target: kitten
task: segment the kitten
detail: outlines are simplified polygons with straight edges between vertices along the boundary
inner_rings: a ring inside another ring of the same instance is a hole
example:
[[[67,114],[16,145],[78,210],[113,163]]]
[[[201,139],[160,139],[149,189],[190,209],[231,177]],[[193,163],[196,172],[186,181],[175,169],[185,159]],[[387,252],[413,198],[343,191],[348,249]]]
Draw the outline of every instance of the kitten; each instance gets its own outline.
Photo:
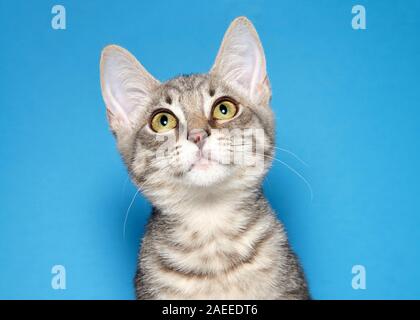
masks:
[[[270,165],[274,147],[274,126],[273,115],[269,105],[271,94],[263,49],[256,31],[248,18],[241,17],[234,20],[225,35],[214,65],[208,74],[181,76],[162,83],[153,78],[129,52],[113,44],[103,50],[101,60],[101,85],[110,127],[116,138],[118,148],[134,183],[151,202],[153,209],[141,247],[135,284],[137,299],[308,299],[309,295],[306,282],[296,257],[290,247],[283,227],[263,195],[261,183]],[[255,162],[231,161],[235,158],[264,160]],[[249,128],[263,134],[249,134]]]

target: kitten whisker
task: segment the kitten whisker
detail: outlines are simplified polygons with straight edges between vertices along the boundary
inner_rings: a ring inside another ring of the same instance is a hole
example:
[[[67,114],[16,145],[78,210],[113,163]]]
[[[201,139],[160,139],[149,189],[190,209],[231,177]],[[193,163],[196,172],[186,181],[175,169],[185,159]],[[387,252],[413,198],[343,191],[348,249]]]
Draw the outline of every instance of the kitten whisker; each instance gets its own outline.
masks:
[[[283,148],[277,147],[273,147],[276,149],[280,151],[282,151],[289,154],[299,161],[300,162],[307,167],[309,167],[309,165],[297,155],[291,151]]]
[[[247,153],[247,155],[256,156],[254,155],[259,155],[264,157],[269,158],[282,164],[297,176],[303,181],[309,190],[310,194],[310,198],[312,202],[313,200],[313,190],[310,183],[304,178],[302,174],[301,174],[295,169],[291,166],[285,162],[281,160],[271,156],[259,153]]]
[[[293,152],[289,150],[284,148],[278,147],[273,146],[273,148],[291,155],[293,157],[304,165],[304,166],[309,167],[309,165],[303,159]],[[229,145],[232,147],[248,146],[252,146],[253,144],[251,143],[249,144],[243,144]]]
[[[305,183],[308,188],[310,192],[310,196],[311,202],[313,199],[313,190],[309,182],[296,170],[288,164],[276,158],[273,158],[273,160],[277,161],[282,164],[295,174]]]
[[[123,239],[125,239],[126,227],[127,222],[130,210],[134,202],[136,197],[140,191],[140,189],[137,189],[136,193],[134,195],[126,212],[126,213],[123,226]]]

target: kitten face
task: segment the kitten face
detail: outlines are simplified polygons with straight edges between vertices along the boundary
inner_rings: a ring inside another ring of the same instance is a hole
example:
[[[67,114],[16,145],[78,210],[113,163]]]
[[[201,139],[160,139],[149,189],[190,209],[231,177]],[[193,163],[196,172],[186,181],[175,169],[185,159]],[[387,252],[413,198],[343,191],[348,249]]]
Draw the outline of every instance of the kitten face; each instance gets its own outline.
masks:
[[[264,152],[269,154],[272,150],[272,133],[265,134],[264,128],[271,124],[265,124],[260,120],[264,112],[259,112],[260,106],[255,106],[215,77],[208,75],[194,75],[177,78],[159,86],[152,95],[151,103],[146,108],[146,112],[138,119],[139,123],[133,147],[136,151],[133,155],[132,163],[133,173],[138,177],[149,177],[155,180],[187,185],[206,186],[222,182],[235,176],[248,174],[253,175],[259,168],[262,176],[265,167],[255,168],[258,164],[264,166]],[[154,115],[164,112],[172,114],[178,123],[173,129],[160,133],[154,131],[151,122]],[[225,120],[218,120],[213,117],[214,109],[226,100],[235,104],[236,111],[232,118]],[[196,132],[205,132],[206,137],[202,138],[201,144],[194,142],[190,135]],[[257,149],[260,154],[256,155]]]
[[[173,79],[161,84],[156,80],[125,50],[119,47],[111,46],[104,49],[101,62],[101,84],[110,125],[117,139],[118,146],[125,162],[134,180],[147,195],[170,185],[175,191],[178,187],[207,188],[233,181],[249,186],[259,183],[267,170],[273,150],[274,131],[272,114],[268,105],[271,94],[265,68],[265,59],[257,34],[251,23],[245,18],[239,18],[232,23],[226,34],[214,66],[208,74],[184,76]]]

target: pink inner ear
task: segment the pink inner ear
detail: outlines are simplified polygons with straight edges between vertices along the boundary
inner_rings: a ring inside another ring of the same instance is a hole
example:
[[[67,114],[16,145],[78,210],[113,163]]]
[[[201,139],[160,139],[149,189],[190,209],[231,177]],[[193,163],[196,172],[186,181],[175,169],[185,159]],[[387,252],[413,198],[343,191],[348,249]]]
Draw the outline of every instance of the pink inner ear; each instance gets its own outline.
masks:
[[[130,122],[133,112],[145,104],[152,89],[160,83],[151,76],[137,60],[126,49],[113,45],[104,48],[101,59],[101,80],[102,92],[107,108],[107,116],[108,120],[112,126],[131,126]]]
[[[247,20],[240,20],[232,23],[225,36],[214,66],[212,70],[224,79],[228,83],[233,85],[237,84],[248,92],[251,99],[256,101],[264,98],[263,95],[269,91],[266,70],[265,56],[257,34],[251,23]]]

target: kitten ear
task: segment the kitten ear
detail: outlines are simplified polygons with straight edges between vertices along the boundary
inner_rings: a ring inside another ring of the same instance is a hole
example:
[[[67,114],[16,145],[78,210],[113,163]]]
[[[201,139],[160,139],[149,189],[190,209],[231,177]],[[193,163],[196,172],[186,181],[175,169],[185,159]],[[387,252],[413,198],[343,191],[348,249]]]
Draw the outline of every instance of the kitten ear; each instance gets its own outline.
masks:
[[[214,64],[210,72],[216,75],[231,84],[236,84],[240,86],[252,101],[259,103],[264,102],[268,102],[271,96],[271,91],[266,70],[266,62],[263,48],[257,33],[251,22],[245,17],[239,17],[233,21],[226,32]]]
[[[115,45],[111,45],[104,48],[102,52],[100,64],[101,84],[103,98],[106,104],[109,123],[112,129],[116,131],[121,128],[129,128],[133,127],[133,113],[146,104],[149,99],[151,91],[158,86],[159,82],[149,74],[146,70],[136,59],[136,58],[123,48]]]

